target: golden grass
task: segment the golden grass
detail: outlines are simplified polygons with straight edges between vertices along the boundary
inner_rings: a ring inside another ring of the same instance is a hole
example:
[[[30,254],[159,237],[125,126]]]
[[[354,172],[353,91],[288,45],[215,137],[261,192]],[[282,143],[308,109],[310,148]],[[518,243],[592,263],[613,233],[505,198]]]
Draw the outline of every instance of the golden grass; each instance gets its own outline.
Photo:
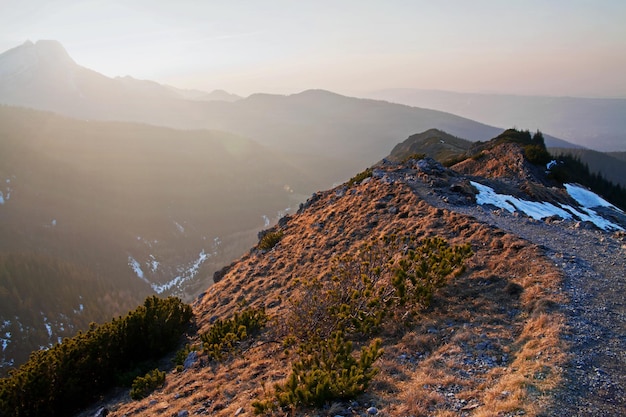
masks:
[[[265,306],[269,316],[282,316],[301,287],[297,280],[329,275],[333,257],[355,250],[363,241],[382,234],[405,232],[420,237],[440,235],[454,245],[470,241],[475,254],[467,263],[467,272],[451,281],[433,300],[431,307],[423,312],[407,328],[405,323],[393,323],[382,332],[385,353],[376,365],[381,369],[358,404],[375,404],[386,416],[453,416],[464,412],[474,416],[492,416],[521,409],[528,416],[539,416],[545,400],[560,382],[565,349],[560,338],[564,325],[563,317],[550,306],[564,301],[558,290],[561,277],[555,266],[537,248],[518,238],[464,216],[435,208],[420,200],[404,184],[387,185],[375,180],[339,198],[333,191],[326,193],[302,215],[294,216],[283,229],[283,238],[268,253],[252,252],[242,257],[219,283],[215,284],[194,306],[199,331],[207,331],[211,317],[229,318],[244,298],[249,307]],[[252,415],[251,401],[266,397],[276,383],[284,380],[289,373],[291,360],[280,345],[272,342],[272,332],[268,331],[250,348],[234,359],[167,376],[166,386],[144,400],[118,404],[110,416],[120,417],[126,414],[141,417],[155,415],[154,404],[168,403],[166,416],[185,409],[192,415],[202,407],[212,416],[231,416],[242,407],[245,415]],[[324,410],[292,410],[291,415],[331,415],[345,405],[337,403]],[[388,207],[397,207],[398,215],[372,204],[384,198]]]

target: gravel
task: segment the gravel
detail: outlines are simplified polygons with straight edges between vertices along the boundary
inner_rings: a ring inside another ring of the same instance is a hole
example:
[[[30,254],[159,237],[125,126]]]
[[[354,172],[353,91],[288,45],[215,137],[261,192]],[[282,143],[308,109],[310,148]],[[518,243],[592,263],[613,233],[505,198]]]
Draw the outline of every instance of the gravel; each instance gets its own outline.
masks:
[[[570,347],[570,359],[564,370],[564,384],[555,391],[553,402],[544,415],[549,416],[626,416],[626,234],[607,232],[586,227],[571,221],[537,221],[524,216],[470,204],[450,204],[451,198],[447,195],[439,196],[432,188],[420,181],[410,183],[416,193],[434,206],[469,215],[541,246],[545,252],[564,273],[562,289],[570,302],[560,306],[566,317],[569,330],[564,336]]]

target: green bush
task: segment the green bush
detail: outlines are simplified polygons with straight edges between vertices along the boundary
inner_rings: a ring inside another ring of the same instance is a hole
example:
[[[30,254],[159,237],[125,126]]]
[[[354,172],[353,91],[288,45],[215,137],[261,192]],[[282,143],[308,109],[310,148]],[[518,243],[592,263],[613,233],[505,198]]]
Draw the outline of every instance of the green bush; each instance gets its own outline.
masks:
[[[371,168],[367,168],[367,169],[351,178],[348,182],[347,184],[349,187],[358,184],[367,178],[372,177],[373,173],[373,169]]]
[[[125,374],[141,368],[141,364],[161,357],[176,346],[181,335],[187,327],[193,314],[190,306],[173,297],[162,299],[153,296],[146,299],[143,305],[123,317],[102,325],[92,325],[88,332],[78,334],[47,350],[35,351],[24,365],[12,372],[8,378],[0,379],[0,414],[4,417],[40,416],[65,416],[99,398],[104,391],[113,387]]]
[[[448,276],[464,271],[464,261],[473,254],[469,245],[450,246],[443,238],[429,238],[419,241],[411,236],[400,237],[392,235],[364,244],[356,254],[341,256],[334,260],[332,279],[319,278],[303,282],[303,294],[293,301],[286,321],[287,331],[301,341],[305,341],[329,337],[333,331],[340,330],[349,335],[356,334],[367,336],[376,332],[386,319],[394,315],[401,316],[410,311],[428,306],[435,291],[445,283]]]
[[[203,350],[211,358],[217,360],[223,360],[225,356],[236,350],[240,342],[251,336],[265,326],[268,319],[264,309],[247,309],[240,314],[236,312],[230,320],[217,320],[206,333],[201,335],[202,345]]]
[[[266,251],[271,249],[280,241],[283,236],[283,230],[276,230],[274,231],[268,231],[263,234],[259,241],[258,248]]]
[[[341,332],[335,332],[331,338],[302,345],[299,350],[299,359],[292,364],[292,371],[285,384],[275,384],[273,397],[262,401],[255,401],[252,405],[257,413],[262,413],[277,406],[296,406],[300,405],[321,406],[328,402],[335,400],[344,400],[354,398],[365,391],[369,383],[379,370],[371,365],[383,354],[380,339],[376,339],[368,346],[362,348],[358,359],[352,355],[353,347],[352,342],[347,340]]]
[[[473,254],[469,244],[450,246],[447,241],[439,237],[425,238],[413,249],[414,239],[405,239],[407,250],[405,255],[393,263],[393,275],[391,283],[396,290],[397,301],[400,306],[408,304],[416,306],[428,306],[436,290],[444,285],[448,276],[464,272],[464,261]]]
[[[550,154],[545,147],[537,144],[532,144],[524,146],[524,153],[528,161],[533,164],[538,165],[545,165],[553,159]]]
[[[387,306],[394,290],[389,285],[382,285],[382,281],[389,273],[389,262],[394,251],[392,245],[386,245],[379,241],[362,245],[358,253],[339,256],[333,260],[332,279],[318,278],[303,282],[303,294],[291,303],[290,313],[287,318],[288,332],[303,341],[330,337],[331,333],[338,330],[351,334],[369,335],[376,331],[387,314]]]
[[[146,397],[153,391],[158,388],[164,385],[166,373],[157,369],[155,369],[143,376],[138,377],[133,381],[130,393],[130,397],[134,400],[138,400]]]

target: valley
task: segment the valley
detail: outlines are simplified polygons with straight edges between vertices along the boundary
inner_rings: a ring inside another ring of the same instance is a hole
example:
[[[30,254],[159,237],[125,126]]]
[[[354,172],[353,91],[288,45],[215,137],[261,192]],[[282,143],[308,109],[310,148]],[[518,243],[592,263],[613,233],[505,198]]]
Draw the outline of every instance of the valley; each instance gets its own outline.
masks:
[[[436,238],[472,249],[464,265],[445,275],[440,288],[410,308],[401,303],[375,319],[372,332],[347,333],[346,342],[365,349],[370,344],[375,370],[370,391],[321,404],[326,415],[530,415],[619,415],[625,408],[621,331],[625,315],[622,300],[626,220],[623,151],[623,139],[623,100],[551,98],[382,91],[365,100],[317,88],[286,95],[258,93],[243,97],[223,91],[185,90],[131,77],[109,77],[75,63],[59,41],[30,41],[0,54],[0,378],[8,377],[36,351],[40,357],[120,316],[154,295],[178,297],[193,307],[193,320],[180,343],[200,359],[180,370],[166,357],[159,363],[167,383],[143,399],[129,399],[126,388],[109,393],[79,416],[88,417],[103,407],[113,416],[195,413],[217,415],[252,414],[254,408],[267,406],[266,413],[316,414],[301,398],[284,407],[273,394],[308,347],[304,341],[295,351],[292,314],[300,308],[321,308],[312,289],[325,287],[325,296],[341,290],[341,279],[353,279],[352,273],[336,271],[374,247],[388,255],[387,265],[400,265],[416,243]],[[271,324],[252,341],[232,341],[235,354],[222,361],[210,356],[202,338],[216,324],[250,307],[267,311]],[[398,271],[381,269],[377,292],[397,288]],[[389,243],[400,234],[406,239],[404,250]],[[375,356],[376,334],[385,352]],[[519,124],[537,131],[496,127]],[[364,311],[382,303],[360,301]],[[299,325],[300,330],[315,332],[315,325]]]

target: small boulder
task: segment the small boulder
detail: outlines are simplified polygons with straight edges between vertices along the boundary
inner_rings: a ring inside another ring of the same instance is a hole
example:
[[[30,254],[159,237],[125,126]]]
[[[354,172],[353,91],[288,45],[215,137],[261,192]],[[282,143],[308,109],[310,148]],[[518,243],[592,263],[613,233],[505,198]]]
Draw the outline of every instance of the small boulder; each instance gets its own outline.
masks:
[[[183,366],[185,370],[193,367],[196,363],[198,359],[198,355],[196,351],[192,351],[188,354],[187,358],[184,361]]]
[[[100,407],[94,415],[94,417],[105,417],[109,414],[109,410],[105,407]]]

